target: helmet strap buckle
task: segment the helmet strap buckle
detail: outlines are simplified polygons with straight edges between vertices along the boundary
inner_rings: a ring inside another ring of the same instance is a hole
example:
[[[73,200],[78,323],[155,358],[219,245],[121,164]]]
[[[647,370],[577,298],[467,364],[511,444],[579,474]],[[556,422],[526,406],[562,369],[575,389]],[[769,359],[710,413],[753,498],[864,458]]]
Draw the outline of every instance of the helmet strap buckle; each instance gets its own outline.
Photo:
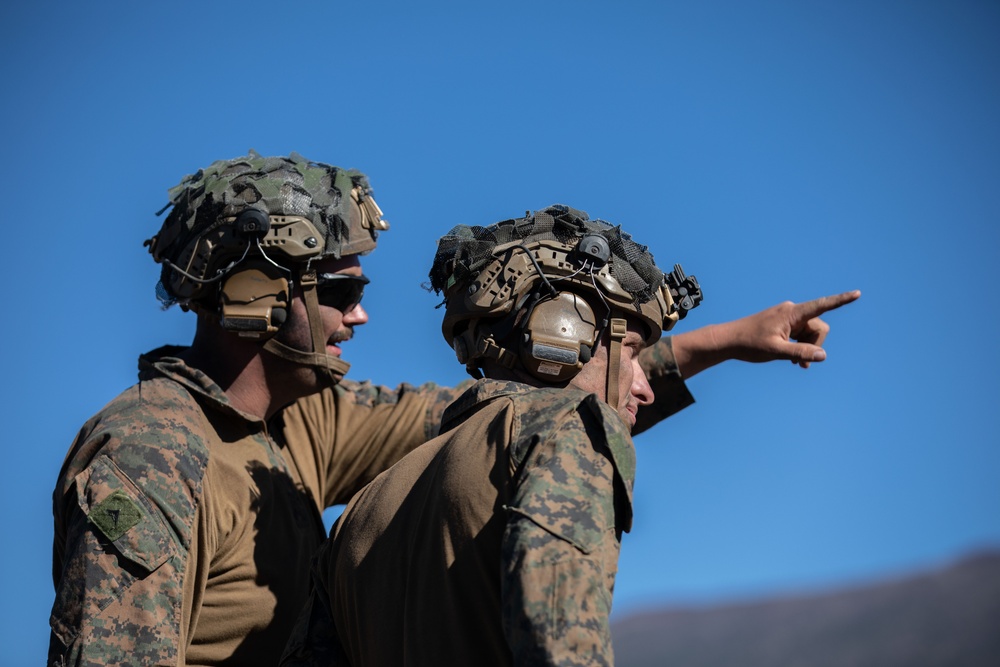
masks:
[[[508,369],[513,368],[517,361],[517,356],[496,343],[492,335],[484,338],[480,338],[477,344],[477,355],[495,360],[504,367]]]

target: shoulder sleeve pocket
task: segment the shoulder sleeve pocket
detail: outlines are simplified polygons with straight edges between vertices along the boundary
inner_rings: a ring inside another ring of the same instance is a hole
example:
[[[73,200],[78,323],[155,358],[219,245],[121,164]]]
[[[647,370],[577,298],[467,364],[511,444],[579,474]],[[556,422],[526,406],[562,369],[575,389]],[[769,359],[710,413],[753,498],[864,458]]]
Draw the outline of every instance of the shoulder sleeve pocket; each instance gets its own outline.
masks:
[[[101,457],[77,478],[78,495],[81,509],[97,532],[124,557],[147,572],[154,570],[169,558],[173,550],[173,543],[161,519],[148,500],[131,480],[108,457]]]
[[[545,503],[524,503],[520,506],[509,506],[505,508],[509,513],[520,516],[532,522],[555,537],[571,544],[583,554],[591,554],[599,543],[607,529],[595,521],[591,502],[576,497],[572,500],[562,499],[555,511],[549,511]]]
[[[77,476],[75,483],[75,499],[69,499],[65,551],[50,622],[53,635],[50,651],[70,646],[90,628],[101,625],[104,621],[99,621],[106,609],[132,592],[138,596],[147,594],[138,583],[163,565],[177,551],[168,529],[149,501],[132,481],[105,455]]]

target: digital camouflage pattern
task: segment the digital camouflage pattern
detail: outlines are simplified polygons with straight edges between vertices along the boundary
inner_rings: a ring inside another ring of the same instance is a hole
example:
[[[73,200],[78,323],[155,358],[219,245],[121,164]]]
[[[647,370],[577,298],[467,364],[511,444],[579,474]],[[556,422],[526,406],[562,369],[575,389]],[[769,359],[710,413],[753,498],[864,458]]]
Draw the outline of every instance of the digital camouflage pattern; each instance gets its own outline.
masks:
[[[180,385],[165,392],[147,391],[144,397],[136,386],[105,408],[101,415],[85,424],[63,467],[54,498],[55,532],[53,574],[56,585],[56,598],[51,619],[50,665],[147,664],[178,664],[182,632],[180,613],[186,552],[190,545],[196,500],[201,491],[202,474],[207,460],[207,448],[199,425],[203,416]],[[108,535],[108,505],[116,497],[122,505],[138,508],[139,522],[125,530],[119,515],[118,529]]]
[[[174,358],[181,348],[163,348],[143,357],[139,384],[122,394],[83,427],[65,462],[54,495],[55,530],[53,568],[56,595],[51,619],[50,665],[207,663],[234,655],[246,664],[274,664],[306,594],[309,556],[324,534],[316,517],[322,508],[347,501],[353,493],[408,451],[438,433],[442,410],[472,382],[451,389],[430,384],[393,389],[345,380],[335,388],[303,399],[287,409],[270,425],[255,423],[231,409],[217,385]],[[218,476],[218,462],[208,465],[223,438],[232,445],[241,442],[243,433],[256,453],[257,467],[229,465],[235,483],[209,484],[224,491],[211,497],[230,503],[236,525],[255,526],[262,505],[272,507],[270,516],[287,515],[286,533],[261,532],[266,539],[254,540],[255,530],[247,528],[248,540],[229,555],[229,563],[244,559],[238,587],[231,599],[221,594],[223,581],[210,573],[219,564],[218,549],[208,547],[211,525],[197,514],[198,503],[207,508],[205,479]],[[641,408],[639,416],[663,403],[682,407],[689,402],[669,396],[688,396],[669,347],[669,338],[650,349],[647,374],[665,379],[668,388],[656,387],[658,404]],[[258,543],[288,545],[287,553],[255,552]],[[214,601],[220,612],[206,612],[207,601]],[[257,582],[260,566],[267,581]],[[183,578],[195,570],[204,576]],[[273,626],[278,612],[284,620]]]
[[[651,346],[644,348],[639,356],[639,363],[655,395],[655,402],[650,405],[640,406],[632,432],[633,436],[640,434],[657,423],[693,404],[695,400],[686,386],[677,366],[672,347],[672,337],[665,336]]]
[[[613,661],[608,621],[621,534],[631,528],[631,496],[636,462],[631,437],[618,414],[595,396],[573,388],[540,388],[488,379],[479,381],[446,410],[441,435],[405,457],[354,497],[315,561],[313,594],[289,642],[282,665],[370,665],[441,664],[509,665],[514,664],[610,665]]]
[[[565,420],[554,435],[545,434],[552,426],[552,416],[546,413],[547,403],[556,403],[555,416],[565,409],[557,396],[566,390],[545,390],[547,395],[531,402],[533,420],[524,423],[524,433],[534,433],[532,440],[521,439],[511,458],[522,473],[513,482],[513,495],[507,506],[508,517],[501,561],[501,591],[504,625],[514,664],[583,665],[613,665],[609,620],[622,532],[632,529],[632,494],[636,461],[631,436],[614,409],[590,394],[578,408],[580,419]]]
[[[320,512],[327,506],[348,501],[352,493],[407,452],[436,433],[443,409],[461,390],[428,385],[393,389],[351,381],[293,404],[269,425],[236,411],[211,379],[175,358],[179,348],[163,348],[141,358],[140,383],[119,396],[84,426],[65,461],[54,496],[55,530],[53,568],[56,596],[52,611],[49,665],[147,665],[214,664],[227,660],[240,665],[275,665],[306,596],[310,558],[325,536]]]

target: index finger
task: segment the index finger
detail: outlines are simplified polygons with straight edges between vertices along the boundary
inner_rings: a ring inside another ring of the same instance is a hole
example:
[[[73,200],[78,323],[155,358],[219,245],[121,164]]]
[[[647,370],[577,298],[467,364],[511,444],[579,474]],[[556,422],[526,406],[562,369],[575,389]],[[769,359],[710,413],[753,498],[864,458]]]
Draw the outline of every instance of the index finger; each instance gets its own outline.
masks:
[[[795,305],[801,319],[808,320],[852,302],[858,299],[861,295],[860,289],[835,295],[827,296],[806,302]]]

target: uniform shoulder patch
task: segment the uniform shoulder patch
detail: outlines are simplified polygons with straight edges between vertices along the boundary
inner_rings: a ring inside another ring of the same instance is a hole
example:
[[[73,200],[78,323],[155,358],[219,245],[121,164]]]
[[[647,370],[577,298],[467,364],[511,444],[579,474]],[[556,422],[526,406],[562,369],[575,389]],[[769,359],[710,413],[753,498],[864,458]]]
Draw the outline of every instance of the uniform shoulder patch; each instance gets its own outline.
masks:
[[[138,505],[123,490],[116,490],[103,500],[94,506],[88,514],[88,518],[110,541],[114,542],[132,528],[142,521],[143,515]]]

